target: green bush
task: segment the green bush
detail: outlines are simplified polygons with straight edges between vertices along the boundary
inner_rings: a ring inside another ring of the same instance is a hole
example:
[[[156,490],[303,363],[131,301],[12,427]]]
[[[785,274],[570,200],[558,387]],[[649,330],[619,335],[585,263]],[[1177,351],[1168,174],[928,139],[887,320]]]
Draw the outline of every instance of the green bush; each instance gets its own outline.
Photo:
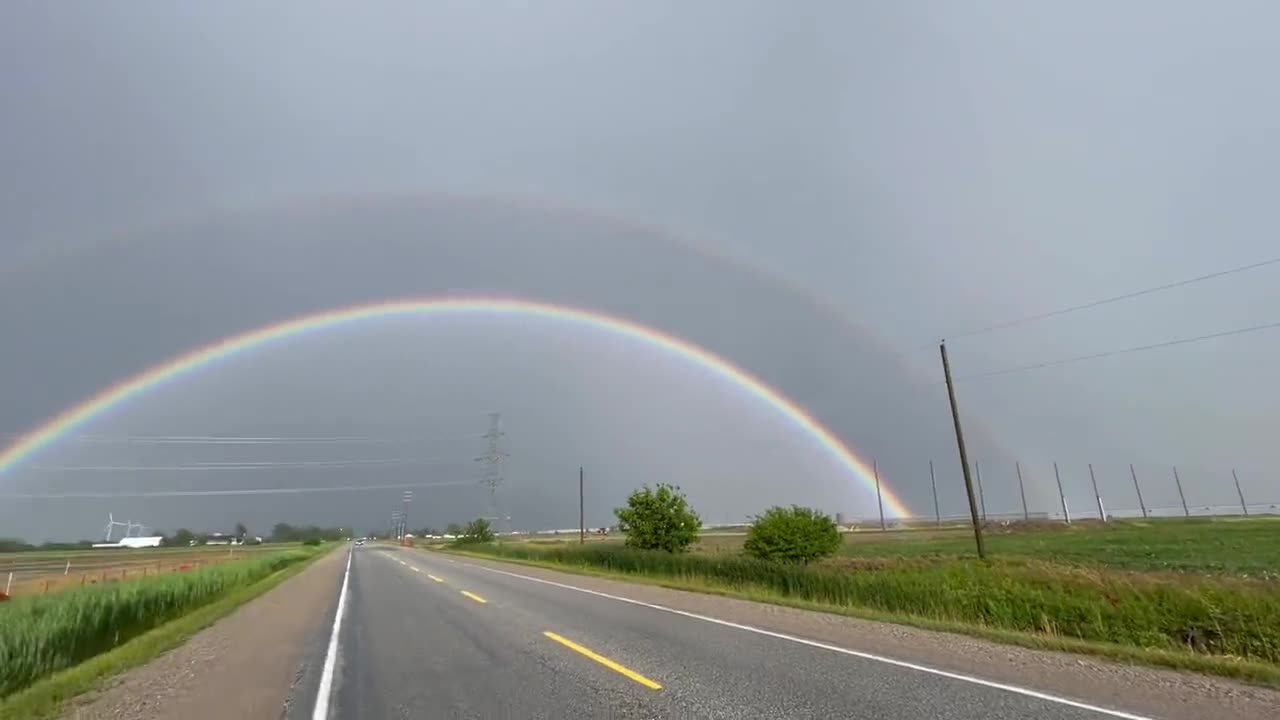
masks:
[[[294,551],[125,583],[93,586],[51,594],[20,597],[7,602],[0,611],[0,697],[7,696],[52,673],[74,665],[160,625],[210,603],[234,589],[247,586],[297,562],[313,556],[313,551]]]
[[[312,547],[320,545],[322,541],[318,538],[313,537],[303,540],[301,544],[304,546],[310,546]]]
[[[461,528],[461,532],[454,542],[461,545],[484,543],[492,542],[495,538],[490,521],[483,518],[479,518],[468,523],[465,527]]]
[[[806,563],[835,554],[841,543],[840,533],[832,519],[818,510],[797,506],[786,508],[775,506],[756,518],[748,533],[743,550],[746,555],[759,559],[781,562]]]
[[[687,500],[678,487],[661,483],[651,490],[647,485],[628,496],[627,507],[614,510],[622,530],[627,533],[625,542],[628,547],[647,550],[662,550],[672,553],[684,551],[697,540],[701,523],[699,516],[689,507]]]

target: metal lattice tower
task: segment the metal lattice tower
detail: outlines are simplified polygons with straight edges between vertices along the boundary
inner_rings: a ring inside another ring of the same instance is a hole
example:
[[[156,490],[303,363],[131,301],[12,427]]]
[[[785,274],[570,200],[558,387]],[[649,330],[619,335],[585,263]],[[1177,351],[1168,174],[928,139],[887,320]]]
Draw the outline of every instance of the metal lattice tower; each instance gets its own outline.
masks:
[[[481,480],[481,484],[487,487],[489,492],[489,515],[497,520],[498,516],[497,507],[497,489],[503,484],[505,465],[508,455],[500,450],[500,440],[504,435],[500,428],[500,413],[489,413],[490,424],[488,432],[481,437],[487,441],[486,453],[474,459],[485,466]]]

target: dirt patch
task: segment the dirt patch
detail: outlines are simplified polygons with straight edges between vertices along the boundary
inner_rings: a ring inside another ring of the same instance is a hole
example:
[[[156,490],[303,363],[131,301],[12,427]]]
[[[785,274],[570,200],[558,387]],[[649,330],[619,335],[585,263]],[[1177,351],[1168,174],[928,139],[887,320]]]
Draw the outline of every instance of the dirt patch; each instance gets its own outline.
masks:
[[[333,552],[211,627],[196,634],[186,644],[113,680],[108,688],[80,698],[65,710],[63,718],[81,720],[125,719],[134,720],[275,720],[281,717],[311,641],[319,633],[327,632],[347,553]]]

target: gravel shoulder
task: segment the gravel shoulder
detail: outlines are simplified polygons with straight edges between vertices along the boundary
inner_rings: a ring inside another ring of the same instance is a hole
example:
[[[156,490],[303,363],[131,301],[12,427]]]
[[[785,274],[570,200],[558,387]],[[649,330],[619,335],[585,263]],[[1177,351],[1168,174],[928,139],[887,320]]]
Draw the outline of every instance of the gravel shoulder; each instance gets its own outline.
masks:
[[[319,640],[327,637],[348,552],[336,551],[322,557],[297,575],[240,608],[226,618],[193,636],[188,642],[143,666],[116,677],[106,688],[81,697],[69,704],[62,717],[79,720],[125,719],[134,720],[275,720],[285,715],[291,695]]]
[[[1053,694],[1154,717],[1176,720],[1280,718],[1280,691],[1209,676],[1120,663],[1073,654],[1016,647],[965,636],[724,597],[484,559],[453,556],[456,562],[491,567],[764,629],[828,643],[850,649]]]

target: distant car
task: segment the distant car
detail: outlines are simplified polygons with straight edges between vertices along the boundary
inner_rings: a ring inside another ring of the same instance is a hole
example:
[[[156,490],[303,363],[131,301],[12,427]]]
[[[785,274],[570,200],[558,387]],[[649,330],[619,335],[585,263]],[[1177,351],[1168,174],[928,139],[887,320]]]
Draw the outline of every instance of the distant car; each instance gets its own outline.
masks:
[[[366,541],[364,538],[357,540],[355,544],[359,546],[365,545]]]

